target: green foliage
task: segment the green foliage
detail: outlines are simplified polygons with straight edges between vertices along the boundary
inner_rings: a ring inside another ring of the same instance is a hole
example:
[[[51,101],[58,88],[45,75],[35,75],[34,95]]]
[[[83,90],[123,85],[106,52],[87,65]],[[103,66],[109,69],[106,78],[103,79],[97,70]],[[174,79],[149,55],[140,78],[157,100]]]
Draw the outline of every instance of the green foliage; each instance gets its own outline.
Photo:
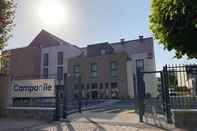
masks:
[[[0,50],[2,50],[5,46],[6,41],[8,40],[11,35],[10,36],[10,32],[13,26],[14,26],[13,22],[15,10],[15,6],[16,7],[13,0],[0,0]]]
[[[9,58],[8,57],[10,56],[6,55],[1,55],[0,58],[0,73],[7,74],[8,72],[8,67],[7,69],[8,66],[8,62]]]
[[[177,58],[181,58],[183,55],[187,55],[190,58],[197,58],[197,0],[153,0],[152,3],[152,10],[150,18],[150,28],[154,34],[155,38],[159,40],[160,43],[164,45],[164,49],[165,48],[169,50],[175,49]]]
[[[11,37],[11,36],[10,32],[14,25],[13,23],[14,17],[16,7],[16,3],[15,5],[14,0],[0,0],[0,52],[6,45],[7,40]],[[7,58],[8,57],[3,57],[5,56],[0,54],[1,55],[0,58],[0,68],[1,74],[4,67],[5,67],[7,62],[5,62]]]

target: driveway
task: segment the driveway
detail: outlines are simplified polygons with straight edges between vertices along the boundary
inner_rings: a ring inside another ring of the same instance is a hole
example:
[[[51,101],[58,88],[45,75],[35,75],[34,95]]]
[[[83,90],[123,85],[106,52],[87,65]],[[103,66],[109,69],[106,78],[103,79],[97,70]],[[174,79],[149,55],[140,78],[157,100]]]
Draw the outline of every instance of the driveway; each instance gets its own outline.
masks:
[[[64,120],[57,122],[49,122],[29,120],[24,120],[4,119],[0,120],[0,131],[35,131],[163,131],[168,130],[173,131],[181,131],[181,129],[177,129],[172,125],[166,124],[165,120],[159,114],[155,114],[150,112],[145,114],[144,123],[140,123],[138,118],[138,114],[135,111],[135,107],[131,102],[127,101],[109,101],[106,103],[100,103],[103,104],[99,106],[97,105],[96,104],[97,108],[93,108],[90,110],[84,111],[80,114],[81,113],[75,113],[68,116],[66,120]]]

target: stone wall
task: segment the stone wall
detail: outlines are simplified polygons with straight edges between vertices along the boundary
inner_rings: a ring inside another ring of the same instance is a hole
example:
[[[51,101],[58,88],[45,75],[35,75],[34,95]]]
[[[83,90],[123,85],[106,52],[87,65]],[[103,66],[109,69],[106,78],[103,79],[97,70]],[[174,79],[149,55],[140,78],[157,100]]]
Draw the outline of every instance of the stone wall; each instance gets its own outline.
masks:
[[[172,113],[174,122],[176,127],[186,129],[197,129],[197,109],[175,109],[177,110],[173,110]]]
[[[40,109],[39,110],[37,109],[11,109],[7,108],[9,109],[5,109],[4,117],[11,118],[19,119],[23,118],[28,119],[43,120],[51,121],[54,120],[55,116],[55,108],[54,110],[50,109],[46,110],[48,109],[42,109],[44,110]]]

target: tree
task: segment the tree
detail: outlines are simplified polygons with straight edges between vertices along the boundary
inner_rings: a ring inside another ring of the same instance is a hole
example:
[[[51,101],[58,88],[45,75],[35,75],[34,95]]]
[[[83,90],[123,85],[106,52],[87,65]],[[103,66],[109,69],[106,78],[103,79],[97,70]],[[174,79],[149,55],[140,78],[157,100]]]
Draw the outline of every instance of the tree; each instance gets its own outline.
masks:
[[[6,45],[7,40],[11,37],[11,33],[10,35],[11,29],[12,29],[14,25],[13,23],[14,17],[16,7],[16,3],[15,5],[14,0],[0,0],[0,51],[2,51],[2,50]],[[4,66],[4,63],[6,63],[5,60],[7,58],[3,56],[5,55],[1,55],[0,58],[0,68],[1,70]]]
[[[181,58],[183,55],[187,55],[190,58],[197,58],[197,0],[153,0],[152,3],[152,10],[150,18],[150,28],[152,31],[156,39],[158,39],[160,43],[164,45],[164,48],[169,50],[175,49],[177,58]]]

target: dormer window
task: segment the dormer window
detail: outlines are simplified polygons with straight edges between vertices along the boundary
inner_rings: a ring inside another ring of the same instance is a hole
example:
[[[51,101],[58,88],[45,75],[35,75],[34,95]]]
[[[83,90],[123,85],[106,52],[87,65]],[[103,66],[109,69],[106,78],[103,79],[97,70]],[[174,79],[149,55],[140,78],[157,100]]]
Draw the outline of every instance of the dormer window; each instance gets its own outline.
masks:
[[[101,49],[100,51],[101,55],[105,55],[106,53],[106,49]]]

